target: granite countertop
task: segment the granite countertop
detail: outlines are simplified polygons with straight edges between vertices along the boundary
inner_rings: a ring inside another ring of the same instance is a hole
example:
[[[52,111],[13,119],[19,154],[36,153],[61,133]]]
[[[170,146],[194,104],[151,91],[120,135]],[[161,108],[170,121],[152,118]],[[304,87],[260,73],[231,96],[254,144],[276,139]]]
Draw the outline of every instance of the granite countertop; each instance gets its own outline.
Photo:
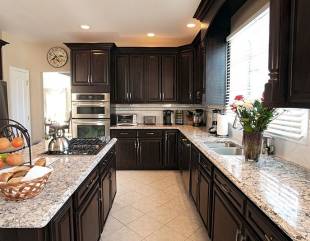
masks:
[[[213,151],[203,143],[207,141],[219,141],[220,139],[209,135],[205,128],[198,128],[190,126],[183,126],[175,125],[171,126],[155,125],[153,126],[140,125],[134,126],[113,127],[110,129],[177,129],[189,139],[204,155],[210,159],[217,168],[221,171],[255,204],[276,224],[290,237],[295,241],[310,241],[310,171],[291,162],[286,161],[276,157],[261,157],[259,162],[245,162],[243,156],[222,156]]]
[[[47,160],[47,165],[54,169],[43,191],[37,196],[31,199],[19,202],[7,201],[1,196],[0,199],[0,228],[41,228],[45,227],[81,184],[113,146],[116,143],[117,139],[112,139],[97,155],[93,156],[88,155],[78,156],[45,156]],[[32,147],[32,159],[43,155],[42,154],[45,150],[45,143],[43,142]],[[25,158],[27,158],[27,153],[25,153]]]

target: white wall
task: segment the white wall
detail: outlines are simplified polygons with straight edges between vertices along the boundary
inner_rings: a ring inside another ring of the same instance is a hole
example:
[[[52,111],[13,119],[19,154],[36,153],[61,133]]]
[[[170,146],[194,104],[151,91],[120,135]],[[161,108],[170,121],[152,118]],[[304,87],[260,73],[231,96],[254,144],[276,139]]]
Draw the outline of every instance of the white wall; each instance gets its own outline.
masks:
[[[69,72],[69,62],[63,68],[57,69],[54,68],[49,65],[46,59],[46,55],[49,48],[55,46],[65,46],[61,43],[42,43],[28,42],[21,37],[12,35],[6,32],[1,33],[3,40],[9,42],[10,44],[3,47],[3,70],[4,80],[9,81],[9,67],[12,66],[29,70],[30,72],[31,117],[32,134],[32,139],[33,143],[40,141],[44,135],[44,120],[43,115],[44,111],[43,94],[43,83],[42,76],[43,72],[61,72]],[[17,98],[16,96],[16,101],[22,101]]]

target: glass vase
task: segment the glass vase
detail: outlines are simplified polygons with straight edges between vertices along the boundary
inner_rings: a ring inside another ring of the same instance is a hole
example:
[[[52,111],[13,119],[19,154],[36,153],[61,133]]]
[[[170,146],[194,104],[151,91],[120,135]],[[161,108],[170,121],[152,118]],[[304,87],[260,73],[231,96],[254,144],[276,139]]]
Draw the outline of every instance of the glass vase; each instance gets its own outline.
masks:
[[[262,133],[260,132],[249,133],[247,132],[243,132],[243,144],[245,160],[248,161],[255,161],[257,162],[259,158],[261,153],[262,141]]]

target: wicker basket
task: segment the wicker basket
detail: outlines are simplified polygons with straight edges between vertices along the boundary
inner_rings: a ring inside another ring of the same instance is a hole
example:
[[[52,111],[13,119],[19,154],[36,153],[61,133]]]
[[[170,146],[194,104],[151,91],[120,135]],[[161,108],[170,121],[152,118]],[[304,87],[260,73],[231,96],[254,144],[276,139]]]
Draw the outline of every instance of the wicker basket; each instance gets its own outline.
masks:
[[[4,196],[6,200],[15,201],[20,201],[34,197],[38,195],[43,189],[51,173],[51,171],[43,176],[29,181],[20,182],[16,183],[0,183],[0,191]]]

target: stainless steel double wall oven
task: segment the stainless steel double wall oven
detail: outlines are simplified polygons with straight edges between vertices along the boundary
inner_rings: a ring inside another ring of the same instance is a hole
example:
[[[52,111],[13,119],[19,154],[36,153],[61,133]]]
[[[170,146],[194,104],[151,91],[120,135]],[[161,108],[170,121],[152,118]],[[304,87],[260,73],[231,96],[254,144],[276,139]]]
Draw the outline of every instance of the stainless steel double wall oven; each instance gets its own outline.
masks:
[[[72,131],[73,137],[84,138],[104,138],[110,136],[110,93],[72,93]]]

